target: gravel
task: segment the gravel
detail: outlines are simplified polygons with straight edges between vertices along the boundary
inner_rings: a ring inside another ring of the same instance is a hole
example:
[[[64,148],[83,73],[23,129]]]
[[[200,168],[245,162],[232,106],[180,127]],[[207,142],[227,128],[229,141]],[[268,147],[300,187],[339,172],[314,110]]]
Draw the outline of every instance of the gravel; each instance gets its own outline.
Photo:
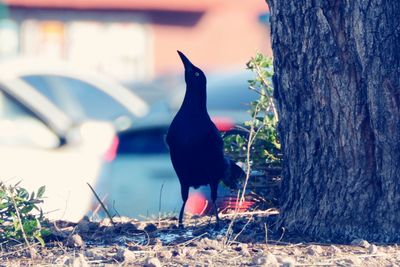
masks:
[[[293,240],[278,241],[279,237],[275,238],[273,234],[269,234],[269,240],[265,240],[264,225],[268,216],[277,216],[266,213],[254,215],[250,213],[237,218],[234,224],[243,225],[250,221],[245,228],[229,227],[231,220],[231,216],[222,216],[221,227],[215,229],[214,225],[209,223],[209,218],[185,219],[187,225],[185,229],[176,228],[177,222],[176,218],[163,219],[159,221],[141,222],[125,218],[117,219],[115,226],[106,220],[99,222],[82,221],[77,224],[63,221],[52,222],[47,225],[53,234],[47,238],[45,247],[33,243],[30,250],[25,244],[10,241],[2,243],[0,253],[1,266],[32,266],[43,265],[96,266],[119,265],[150,266],[154,267],[163,266],[278,266],[290,267],[302,265],[351,266],[387,266],[400,265],[400,248],[396,245],[384,245],[371,244],[366,240],[355,240],[349,244],[326,244],[303,242],[297,238]],[[229,228],[235,232],[228,232]]]

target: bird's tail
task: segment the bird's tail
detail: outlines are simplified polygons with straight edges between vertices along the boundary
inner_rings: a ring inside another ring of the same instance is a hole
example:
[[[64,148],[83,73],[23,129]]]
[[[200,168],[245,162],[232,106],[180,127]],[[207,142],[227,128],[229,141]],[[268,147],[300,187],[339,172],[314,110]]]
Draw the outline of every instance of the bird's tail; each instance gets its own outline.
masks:
[[[237,189],[238,183],[240,180],[244,179],[246,175],[242,168],[239,166],[232,160],[226,157],[225,156],[226,166],[226,171],[223,179],[222,180],[225,185],[232,189]]]

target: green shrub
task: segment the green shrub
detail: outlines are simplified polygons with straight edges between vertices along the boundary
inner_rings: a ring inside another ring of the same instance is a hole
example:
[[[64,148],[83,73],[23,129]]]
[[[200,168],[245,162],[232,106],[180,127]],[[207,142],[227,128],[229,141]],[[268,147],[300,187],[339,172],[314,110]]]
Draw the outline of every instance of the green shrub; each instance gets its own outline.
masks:
[[[44,219],[43,213],[39,205],[39,204],[43,202],[43,197],[45,190],[45,186],[40,187],[37,191],[37,193],[33,192],[30,195],[27,190],[19,186],[19,183],[12,186],[8,186],[1,182],[0,183],[0,240],[3,241],[11,240],[24,241],[27,243],[37,240],[44,246],[43,236],[47,235],[48,231],[41,226]]]
[[[225,152],[234,158],[239,161],[246,162],[247,158],[249,137],[251,138],[250,155],[250,165],[253,170],[263,170],[268,167],[280,165],[282,160],[280,146],[276,130],[278,118],[273,98],[273,89],[271,79],[273,72],[272,59],[265,57],[262,53],[257,53],[247,64],[247,68],[251,70],[254,74],[254,79],[248,81],[250,90],[252,90],[259,95],[258,100],[251,103],[251,107],[249,111],[251,115],[252,119],[244,123],[243,127],[229,132],[224,138],[225,148]]]

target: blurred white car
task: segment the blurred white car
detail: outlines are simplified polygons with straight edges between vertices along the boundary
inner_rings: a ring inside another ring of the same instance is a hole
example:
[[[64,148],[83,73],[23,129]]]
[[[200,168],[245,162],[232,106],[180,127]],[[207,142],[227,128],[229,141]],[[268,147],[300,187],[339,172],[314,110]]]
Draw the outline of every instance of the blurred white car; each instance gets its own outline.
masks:
[[[8,184],[15,184],[20,181],[20,185],[30,191],[37,190],[41,185],[46,185],[45,200],[42,206],[47,218],[77,221],[87,212],[92,194],[86,183],[94,183],[105,157],[112,147],[112,141],[115,135],[114,127],[109,123],[88,120],[81,123],[75,122],[45,97],[33,88],[19,79],[10,75],[15,69],[0,69],[0,180]]]
[[[64,62],[35,58],[18,58],[0,62],[0,81],[7,84],[16,90],[20,87],[30,87],[45,96],[74,122],[79,122],[90,120],[108,121],[113,122],[117,129],[124,129],[130,127],[135,118],[142,117],[148,113],[148,104],[130,90],[116,82],[96,72],[85,69],[80,69],[73,65]]]

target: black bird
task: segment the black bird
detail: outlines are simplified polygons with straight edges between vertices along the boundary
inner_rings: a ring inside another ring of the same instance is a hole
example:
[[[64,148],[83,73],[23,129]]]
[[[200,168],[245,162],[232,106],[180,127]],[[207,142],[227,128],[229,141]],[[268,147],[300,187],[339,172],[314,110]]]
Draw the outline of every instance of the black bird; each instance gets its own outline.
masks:
[[[224,156],[223,147],[223,141],[221,135],[208,114],[206,104],[206,77],[201,69],[193,65],[185,55],[181,52],[177,51],[183,63],[185,70],[186,93],[182,105],[170,125],[166,140],[170,150],[170,155],[172,163],[181,185],[181,193],[183,201],[179,216],[179,226],[182,227],[183,214],[190,187],[198,188],[203,185],[210,185],[214,212],[216,216],[217,224],[219,223],[218,212],[216,206],[217,193],[218,185],[221,180],[230,187],[234,187],[237,179],[244,175],[243,170],[231,160]]]

